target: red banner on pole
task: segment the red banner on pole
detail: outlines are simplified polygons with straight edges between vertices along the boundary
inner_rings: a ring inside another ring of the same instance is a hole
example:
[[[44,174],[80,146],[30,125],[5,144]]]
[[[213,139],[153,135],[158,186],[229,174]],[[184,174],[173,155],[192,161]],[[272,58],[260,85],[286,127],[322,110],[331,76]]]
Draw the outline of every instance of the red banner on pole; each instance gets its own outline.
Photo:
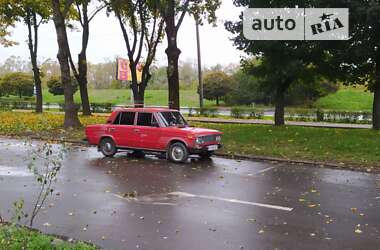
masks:
[[[118,58],[117,61],[117,78],[115,79],[122,81],[132,81],[132,77],[131,72],[130,65],[128,60],[122,58]],[[137,81],[140,82],[141,82],[142,78],[142,75],[143,65],[139,63],[136,68]]]

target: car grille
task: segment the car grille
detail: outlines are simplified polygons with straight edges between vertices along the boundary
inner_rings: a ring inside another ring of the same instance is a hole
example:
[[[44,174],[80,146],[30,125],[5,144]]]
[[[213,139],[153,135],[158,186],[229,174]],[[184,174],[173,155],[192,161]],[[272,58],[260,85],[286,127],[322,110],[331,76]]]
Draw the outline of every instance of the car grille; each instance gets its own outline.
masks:
[[[216,142],[216,136],[218,135],[209,135],[205,136],[202,136],[202,139],[204,143],[215,142]]]

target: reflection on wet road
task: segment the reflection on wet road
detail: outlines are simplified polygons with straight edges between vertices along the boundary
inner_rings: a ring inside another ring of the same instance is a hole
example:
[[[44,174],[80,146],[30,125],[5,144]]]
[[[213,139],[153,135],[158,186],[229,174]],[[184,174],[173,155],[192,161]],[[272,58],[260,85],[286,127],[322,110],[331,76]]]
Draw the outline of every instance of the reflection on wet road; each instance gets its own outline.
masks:
[[[380,175],[309,167],[299,165],[273,164],[248,161],[228,160],[216,157],[209,161],[194,161],[180,166],[152,157],[141,159],[131,158],[124,154],[112,159],[102,158],[95,148],[71,147],[66,157],[55,191],[36,221],[35,226],[43,231],[91,241],[107,249],[305,249],[349,248],[354,249],[377,249],[380,244]],[[28,205],[35,195],[37,187],[33,177],[28,171],[28,150],[22,141],[0,139],[0,214],[9,219],[12,202],[24,196]]]

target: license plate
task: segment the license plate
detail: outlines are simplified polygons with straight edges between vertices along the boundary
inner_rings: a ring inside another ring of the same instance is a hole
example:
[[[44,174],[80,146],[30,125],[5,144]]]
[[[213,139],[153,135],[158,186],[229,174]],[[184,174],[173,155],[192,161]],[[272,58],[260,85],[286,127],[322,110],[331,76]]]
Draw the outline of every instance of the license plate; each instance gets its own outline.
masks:
[[[207,147],[208,151],[214,151],[218,149],[218,145],[212,145]]]

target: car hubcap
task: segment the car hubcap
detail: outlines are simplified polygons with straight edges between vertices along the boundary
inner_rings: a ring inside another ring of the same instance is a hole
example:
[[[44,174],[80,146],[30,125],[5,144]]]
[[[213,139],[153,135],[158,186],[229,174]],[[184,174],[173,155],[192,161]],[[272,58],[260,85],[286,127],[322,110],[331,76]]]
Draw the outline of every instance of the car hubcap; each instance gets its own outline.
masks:
[[[184,150],[180,147],[174,147],[172,151],[172,155],[173,159],[177,161],[181,161],[183,159],[184,155]]]
[[[112,144],[108,142],[106,143],[105,143],[103,148],[105,152],[110,153],[112,150]]]

